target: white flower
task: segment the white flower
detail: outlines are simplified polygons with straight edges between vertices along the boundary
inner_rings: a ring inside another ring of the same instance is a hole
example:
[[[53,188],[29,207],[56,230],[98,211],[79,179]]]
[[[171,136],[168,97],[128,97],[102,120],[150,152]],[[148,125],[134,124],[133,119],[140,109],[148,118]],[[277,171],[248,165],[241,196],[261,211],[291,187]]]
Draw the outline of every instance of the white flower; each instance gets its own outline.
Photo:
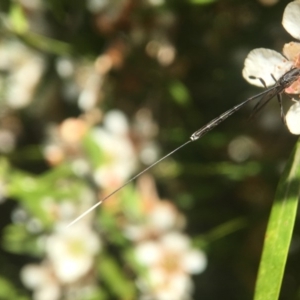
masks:
[[[69,228],[66,228],[66,224],[62,224],[60,230],[48,237],[46,244],[46,251],[53,266],[54,272],[61,283],[73,283],[88,273],[91,269],[94,263],[95,256],[99,251],[101,247],[100,241],[96,233],[92,231],[90,227],[85,223],[81,222]]]
[[[173,230],[182,229],[185,224],[185,219],[172,202],[160,199],[157,193],[154,181],[152,177],[148,175],[144,175],[139,178],[138,183],[141,201],[139,202],[140,210],[140,218],[134,218],[134,222],[129,222],[124,228],[125,235],[131,240],[139,241],[159,236]]]
[[[251,51],[245,60],[245,63],[243,71],[243,76],[248,82],[252,84],[260,87],[264,87],[263,83],[257,78],[263,79],[267,87],[275,84],[276,83],[272,77],[272,74],[275,79],[279,79],[285,73],[290,70],[293,65],[292,61],[289,61],[281,54],[271,49],[259,48]]]
[[[33,300],[57,300],[61,299],[61,290],[59,284],[52,271],[49,265],[39,265],[29,264],[22,268],[20,276],[23,283],[26,287],[33,290]]]
[[[250,52],[245,60],[245,63],[243,71],[243,77],[250,83],[257,86],[264,87],[264,85],[267,87],[275,84],[277,80],[292,68],[300,68],[300,43],[291,42],[283,46],[283,55],[273,50],[262,48],[255,49]],[[286,7],[283,16],[282,24],[287,31],[296,39],[300,40],[300,0],[289,3]],[[299,129],[295,128],[298,123],[294,121],[297,114],[297,105],[296,104],[291,107],[292,111],[289,115],[288,127],[292,134],[300,134],[295,132],[300,132],[300,123],[299,125]],[[291,94],[300,94],[300,79],[299,79],[285,89],[285,92]]]
[[[44,68],[44,62],[41,57],[36,56],[29,59],[21,65],[19,67],[11,76],[10,80],[11,84],[9,87],[7,97],[7,101],[10,106],[15,109],[22,108],[28,105],[32,99],[35,89],[37,86],[42,75]]]
[[[187,299],[187,296],[192,292],[192,282],[190,278],[190,274],[197,274],[203,272],[206,267],[207,263],[206,257],[204,253],[198,250],[191,248],[190,241],[187,236],[176,232],[173,232],[165,235],[157,241],[149,241],[141,243],[136,247],[135,254],[137,261],[143,266],[147,268],[146,272],[147,276],[144,281],[144,285],[147,293],[152,295],[154,299],[161,300],[174,299]]]
[[[124,115],[121,112],[113,111],[108,113],[104,121],[104,128],[100,128],[94,129],[92,135],[96,143],[98,144],[103,156],[104,161],[95,172],[94,177],[96,182],[101,186],[105,188],[109,188],[119,186],[125,182],[134,171],[137,163],[134,148],[128,136],[128,130],[129,132],[127,121]]]
[[[245,65],[243,71],[244,78],[250,83],[257,86],[264,87],[264,84],[259,79],[263,79],[267,87],[275,84],[273,77],[277,80],[293,67],[297,67],[300,66],[299,61],[300,47],[300,43],[290,42],[292,43],[285,44],[283,50],[284,56],[274,50],[262,48],[255,49],[250,52],[245,60]],[[300,39],[300,24],[298,21],[300,17],[300,1],[295,1],[288,4],[284,11],[282,23],[285,29],[296,39]]]
[[[129,132],[129,125],[124,113],[118,110],[110,110],[104,117],[103,122],[104,126],[108,131],[117,135],[124,136],[126,136]]]
[[[176,208],[171,202],[167,201],[162,201],[159,199],[154,203],[153,203],[152,207],[148,207],[148,211],[145,211],[145,214],[140,223],[134,223],[128,224],[125,228],[125,234],[129,239],[134,240],[140,240],[152,237],[158,236],[173,229],[182,228],[185,224],[185,220],[183,216],[178,212]]]
[[[300,1],[298,0],[299,1],[294,1],[289,3],[286,7],[283,15],[283,19],[282,23],[285,29],[296,39],[300,40],[300,32],[299,30],[300,26],[299,22],[300,10]]]
[[[0,48],[0,70],[8,72],[8,87],[6,91],[4,91],[5,99],[9,106],[16,109],[22,108],[28,105],[32,99],[36,88],[44,71],[44,61],[42,56],[18,42],[13,41],[5,42],[7,41],[1,43]]]

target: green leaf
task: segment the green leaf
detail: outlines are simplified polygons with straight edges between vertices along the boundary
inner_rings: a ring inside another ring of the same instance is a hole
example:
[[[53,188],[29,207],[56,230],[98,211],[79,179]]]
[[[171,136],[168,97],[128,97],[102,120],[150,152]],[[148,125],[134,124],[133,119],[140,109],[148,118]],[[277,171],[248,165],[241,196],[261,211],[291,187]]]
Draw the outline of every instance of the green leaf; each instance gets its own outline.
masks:
[[[72,49],[70,45],[64,42],[54,39],[38,34],[31,32],[26,32],[26,34],[20,34],[19,36],[24,42],[33,47],[45,52],[46,53],[51,53],[61,55],[68,55],[72,53]]]
[[[13,300],[29,300],[29,297],[26,296],[21,294],[18,290],[10,281],[5,278],[1,276],[0,277],[0,299]]]
[[[195,246],[201,249],[207,248],[210,244],[218,240],[234,233],[245,228],[248,224],[248,221],[244,218],[237,218],[230,220],[212,229],[208,232],[195,238],[193,242]]]
[[[118,264],[113,258],[106,254],[101,256],[98,264],[98,268],[99,276],[105,283],[108,287],[112,294],[120,299],[136,299],[134,282],[128,278],[128,274],[127,276],[124,269],[123,271]]]
[[[94,167],[98,167],[102,164],[103,164],[105,160],[104,153],[97,143],[96,143],[94,138],[91,135],[91,133],[89,133],[85,135],[83,142],[83,146],[86,152],[89,159],[90,159],[93,166]]]
[[[11,9],[10,12],[10,20],[13,28],[15,32],[20,34],[23,33],[27,32],[27,31],[29,27],[27,20],[24,14],[23,10],[21,6],[17,4],[13,4]]]
[[[27,172],[16,170],[10,173],[9,180],[7,187],[7,195],[14,198],[15,200],[20,202],[25,209],[33,216],[38,217],[40,221],[42,221],[44,226],[51,226],[54,217],[45,207],[45,200],[50,199],[50,200],[59,202],[67,199],[71,199],[75,201],[79,198],[85,188],[87,188],[87,183],[82,179],[75,176],[69,165],[63,165],[52,169],[39,176],[35,176]]]
[[[300,140],[298,140],[297,144],[286,166],[278,186],[266,233],[262,257],[260,264],[258,277],[255,290],[255,300],[274,300],[278,299],[282,282],[285,267],[295,221],[298,203],[300,187]]]
[[[3,237],[3,248],[8,251],[13,253],[20,254],[27,254],[38,257],[42,254],[41,250],[38,246],[37,239],[34,235],[29,233],[23,225],[15,224],[11,224],[6,226],[4,230]]]
[[[169,91],[172,96],[177,103],[183,106],[189,104],[190,100],[190,96],[189,92],[187,88],[182,82],[178,81],[175,81],[171,83],[169,87]]]
[[[200,5],[210,4],[214,2],[216,2],[216,0],[189,0],[189,1],[191,4]]]

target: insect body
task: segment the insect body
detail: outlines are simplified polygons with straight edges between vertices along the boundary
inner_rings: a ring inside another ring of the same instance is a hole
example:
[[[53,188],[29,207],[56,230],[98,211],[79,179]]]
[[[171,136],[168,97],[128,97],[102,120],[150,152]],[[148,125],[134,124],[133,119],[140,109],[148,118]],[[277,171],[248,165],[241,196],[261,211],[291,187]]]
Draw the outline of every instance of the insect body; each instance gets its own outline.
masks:
[[[136,175],[130,179],[121,186],[90,208],[70,223],[67,227],[71,226],[97,207],[103,202],[116,193],[131,182],[143,174],[166,158],[170,156],[174,153],[188,144],[192,142],[197,140],[210,131],[234,113],[240,109],[248,103],[254,100],[259,99],[258,103],[254,109],[261,108],[270,101],[273,97],[277,96],[280,106],[281,111],[281,115],[284,119],[284,115],[281,103],[282,101],[281,96],[284,91],[288,87],[300,78],[300,68],[293,68],[281,76],[277,81],[275,79],[275,85],[256,95],[247,99],[241,103],[228,110],[219,116],[212,120],[192,134],[189,140],[177,148],[167,154],[158,160]]]
[[[247,103],[256,99],[261,98],[259,102],[263,102],[267,103],[270,100],[276,95],[279,97],[284,90],[297,80],[300,76],[300,69],[294,68],[289,71],[280,77],[273,87],[269,88],[262,92],[254,96],[249,98],[241,103],[228,110],[222,114],[218,117],[214,119],[192,134],[190,138],[193,142],[198,139],[211,130],[226,119],[231,115],[247,104]],[[280,104],[281,104],[281,97],[280,99]],[[283,107],[280,105],[281,108]]]

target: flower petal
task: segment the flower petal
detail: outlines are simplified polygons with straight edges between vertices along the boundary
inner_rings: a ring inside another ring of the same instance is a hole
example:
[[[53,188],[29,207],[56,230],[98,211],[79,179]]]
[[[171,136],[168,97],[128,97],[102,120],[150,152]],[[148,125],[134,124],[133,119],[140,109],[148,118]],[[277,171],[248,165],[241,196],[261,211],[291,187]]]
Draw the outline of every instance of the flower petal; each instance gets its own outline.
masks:
[[[162,249],[161,249],[159,244],[151,241],[150,241],[139,244],[136,248],[135,251],[135,255],[138,262],[144,265],[149,266],[153,264],[156,264],[161,258],[161,253]]]
[[[70,256],[65,256],[61,257],[54,261],[52,260],[53,269],[56,276],[62,284],[70,284],[75,282],[87,274],[92,268],[94,264],[94,260],[93,257],[87,255],[85,256],[74,257]]]
[[[36,290],[34,293],[33,299],[44,300],[57,300],[61,299],[61,292],[60,287],[56,284],[51,283],[51,284],[46,285],[41,288]]]
[[[300,40],[300,25],[299,21],[300,15],[300,1],[294,1],[289,3],[286,7],[284,11],[282,23],[283,27],[285,28],[287,32],[291,34],[291,36],[295,38],[296,39]]]
[[[152,227],[154,227],[159,233],[164,232],[173,227],[175,227],[178,215],[176,210],[169,201],[160,201],[155,205],[153,209],[149,214],[149,221]]]
[[[286,115],[286,123],[289,130],[292,134],[299,135],[300,133],[300,103],[298,100],[296,103],[291,106],[287,114]]]
[[[49,277],[48,270],[42,266],[38,265],[30,264],[22,268],[21,273],[21,279],[25,286],[31,289],[35,289],[38,288],[43,285],[48,281]]]
[[[193,274],[197,274],[202,273],[205,269],[207,265],[207,259],[205,254],[201,251],[194,249],[187,252],[182,259],[181,263],[184,270],[188,273]]]
[[[190,239],[185,235],[175,231],[164,235],[161,239],[161,243],[163,246],[167,251],[171,251],[173,253],[181,253],[181,254],[188,250],[190,247]]]
[[[296,67],[299,67],[299,61],[300,47],[300,43],[294,42],[289,42],[291,43],[286,43],[283,48],[283,54],[289,59],[287,60],[293,61]]]
[[[94,257],[101,248],[101,243],[97,234],[85,223],[78,223],[68,229],[60,227],[64,225],[59,223],[56,234],[55,232],[47,238],[46,245],[46,250],[49,260],[52,264],[56,275],[62,283],[72,283],[84,276],[85,276],[92,267],[94,262]]]
[[[272,74],[277,81],[281,76],[291,69],[293,63],[289,61],[282,55],[274,50],[262,48],[257,48],[250,52],[245,60],[243,72],[243,77],[250,83],[256,86],[265,87],[259,79],[264,80],[266,86],[271,86],[275,84],[273,77],[272,79]]]

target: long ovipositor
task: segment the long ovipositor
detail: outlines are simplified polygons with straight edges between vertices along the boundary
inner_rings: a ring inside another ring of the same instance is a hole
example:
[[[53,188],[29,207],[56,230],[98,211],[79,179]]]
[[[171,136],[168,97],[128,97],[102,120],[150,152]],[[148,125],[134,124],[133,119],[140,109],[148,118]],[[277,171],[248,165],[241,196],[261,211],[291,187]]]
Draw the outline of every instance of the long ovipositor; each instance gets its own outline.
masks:
[[[279,102],[281,111],[281,115],[284,119],[284,114],[282,109],[281,100],[281,96],[284,91],[288,87],[300,78],[300,68],[293,68],[284,74],[277,80],[273,86],[254,96],[249,98],[237,105],[223,113],[206,124],[192,134],[189,140],[181,145],[158,160],[136,175],[130,179],[121,186],[105,197],[98,202],[66,226],[69,227],[78,221],[97,207],[103,202],[119,191],[134,180],[162,161],[188,144],[197,140],[210,131],[248,103],[257,99],[259,99],[258,104],[262,103],[262,107],[277,95]]]

